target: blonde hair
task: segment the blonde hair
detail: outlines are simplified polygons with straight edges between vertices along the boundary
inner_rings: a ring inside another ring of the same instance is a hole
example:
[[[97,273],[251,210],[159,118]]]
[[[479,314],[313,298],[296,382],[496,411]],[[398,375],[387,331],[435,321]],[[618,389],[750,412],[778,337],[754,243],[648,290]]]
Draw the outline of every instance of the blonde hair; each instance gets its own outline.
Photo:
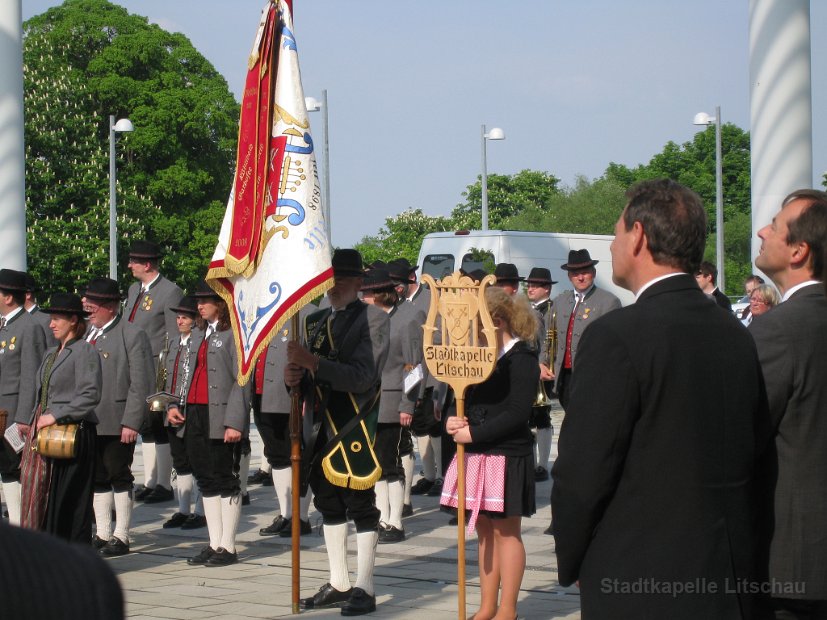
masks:
[[[485,293],[486,301],[491,317],[500,319],[506,323],[511,334],[524,341],[531,342],[536,339],[539,326],[539,321],[536,313],[525,297],[521,295],[513,296],[508,295],[501,287],[488,287]]]
[[[772,308],[780,303],[780,298],[778,293],[775,288],[767,284],[761,284],[753,289],[750,295],[750,299],[757,294],[760,298],[768,307]]]

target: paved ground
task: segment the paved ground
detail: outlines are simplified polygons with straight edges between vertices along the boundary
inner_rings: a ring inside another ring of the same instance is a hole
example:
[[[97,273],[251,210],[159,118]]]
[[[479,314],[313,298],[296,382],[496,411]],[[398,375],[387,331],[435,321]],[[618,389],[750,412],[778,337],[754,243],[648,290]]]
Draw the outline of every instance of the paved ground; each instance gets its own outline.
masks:
[[[125,592],[128,617],[138,620],[208,618],[215,620],[247,618],[281,618],[291,615],[291,558],[290,539],[259,536],[258,530],[272,521],[276,504],[272,487],[255,486],[250,489],[251,505],[244,508],[237,538],[240,563],[221,568],[190,567],[185,561],[207,543],[206,529],[192,531],[164,530],[160,524],[176,510],[174,502],[158,505],[137,505],[133,515],[133,554],[107,560],[118,575]],[[448,525],[448,516],[438,510],[437,498],[413,496],[414,515],[404,520],[407,541],[378,546],[375,574],[378,610],[368,617],[403,619],[448,619],[457,617],[457,561],[456,527]],[[549,499],[550,481],[537,485],[538,513],[522,523],[527,556],[527,568],[520,593],[519,617],[529,619],[580,619],[577,589],[557,585],[553,538],[543,533],[550,520]],[[327,581],[328,571],[322,536],[318,535],[319,513],[311,511],[314,534],[302,538],[301,559],[301,596],[310,596]],[[475,610],[479,599],[475,536],[466,542],[467,570],[467,615]],[[320,620],[341,617],[338,610],[305,611],[301,615]],[[350,572],[355,573],[355,531],[350,531]],[[558,430],[563,412],[554,412],[555,426]],[[136,470],[142,469],[140,450],[136,450]]]

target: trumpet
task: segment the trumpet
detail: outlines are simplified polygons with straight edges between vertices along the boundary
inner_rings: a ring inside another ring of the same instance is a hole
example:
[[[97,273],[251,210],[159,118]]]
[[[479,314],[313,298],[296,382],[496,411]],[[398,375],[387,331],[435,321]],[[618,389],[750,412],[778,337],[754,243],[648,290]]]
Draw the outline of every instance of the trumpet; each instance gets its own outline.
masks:
[[[166,335],[163,349],[159,354],[156,360],[156,379],[155,384],[156,392],[161,392],[165,390],[167,377],[166,359],[170,350],[169,336]],[[165,410],[164,403],[153,401],[150,406],[151,411],[156,412]]]
[[[557,343],[556,311],[552,311],[552,316],[550,326],[546,333],[546,337],[547,353],[546,360],[549,369],[553,369],[555,360]],[[548,396],[545,390],[544,381],[540,378],[532,407],[542,407],[551,405],[551,400]]]

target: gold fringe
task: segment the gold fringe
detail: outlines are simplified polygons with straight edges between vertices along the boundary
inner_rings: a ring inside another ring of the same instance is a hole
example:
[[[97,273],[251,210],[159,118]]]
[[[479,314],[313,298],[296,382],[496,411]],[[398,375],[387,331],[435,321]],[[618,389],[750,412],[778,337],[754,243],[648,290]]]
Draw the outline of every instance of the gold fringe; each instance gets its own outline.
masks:
[[[273,327],[261,343],[255,348],[251,359],[255,359],[267,348],[282,326],[307,304],[317,297],[327,292],[334,285],[332,276],[316,286],[294,303],[292,307],[286,311]],[[237,381],[240,386],[247,385],[255,365],[251,364],[247,372],[242,374],[241,369],[241,363],[243,352],[241,339],[238,335],[240,331],[235,312],[230,311],[231,326],[233,333],[238,363],[237,376]],[[214,276],[213,272],[218,270],[210,270],[207,276],[207,283],[227,304],[230,309],[234,308],[234,301],[232,296],[226,288],[221,285],[217,278],[228,277],[226,276]]]

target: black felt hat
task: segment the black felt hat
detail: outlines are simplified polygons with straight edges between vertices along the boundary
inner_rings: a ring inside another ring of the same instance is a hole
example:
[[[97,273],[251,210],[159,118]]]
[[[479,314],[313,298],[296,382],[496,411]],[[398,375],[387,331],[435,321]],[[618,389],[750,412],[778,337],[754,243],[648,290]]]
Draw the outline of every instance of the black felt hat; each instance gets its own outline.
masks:
[[[160,246],[156,243],[144,240],[136,240],[131,243],[128,258],[132,258],[148,260],[157,259],[161,257],[161,253]]]
[[[26,272],[25,277],[26,290],[29,292],[34,293],[38,290],[38,287],[35,279],[30,273]]]
[[[392,260],[388,265],[389,276],[395,281],[401,282],[412,283],[417,282],[413,274],[419,266],[417,265],[411,265],[407,259],[403,258]]]
[[[588,249],[582,249],[580,250],[570,250],[568,257],[568,262],[560,267],[562,269],[568,271],[586,268],[596,265],[599,261],[591,259]]]
[[[40,311],[49,314],[53,314],[76,315],[83,318],[87,317],[89,313],[84,310],[81,298],[77,295],[70,293],[62,292],[58,292],[53,294],[47,306],[41,307]]]
[[[544,285],[552,285],[558,283],[552,280],[550,270],[546,268],[539,267],[535,267],[530,270],[529,276],[525,279],[527,283],[532,283]]]
[[[463,270],[461,270],[462,274],[467,276],[476,282],[482,281],[488,274],[485,270],[481,269],[475,269],[470,272],[466,272]]]
[[[333,254],[332,259],[332,265],[334,277],[363,277],[365,273],[363,266],[361,254],[356,249],[336,249]]]
[[[376,268],[370,270],[366,276],[362,286],[361,285],[361,290],[377,290],[381,289],[392,288],[394,284],[387,270],[388,269]]]
[[[209,286],[206,281],[202,279],[197,285],[195,291],[193,295],[196,299],[200,299],[211,298],[221,299],[220,295]]]
[[[25,272],[5,268],[0,270],[0,289],[9,291],[24,292],[27,290],[26,283],[26,276]]]
[[[179,301],[177,305],[168,308],[169,310],[178,314],[185,314],[193,316],[198,316],[197,301],[194,295],[186,295]]]
[[[522,281],[526,278],[520,276],[516,265],[509,263],[500,263],[496,265],[494,274],[498,282],[512,282]]]
[[[119,288],[118,283],[114,280],[104,277],[100,277],[94,279],[89,282],[83,295],[85,297],[92,300],[103,301],[120,301],[122,298]]]

